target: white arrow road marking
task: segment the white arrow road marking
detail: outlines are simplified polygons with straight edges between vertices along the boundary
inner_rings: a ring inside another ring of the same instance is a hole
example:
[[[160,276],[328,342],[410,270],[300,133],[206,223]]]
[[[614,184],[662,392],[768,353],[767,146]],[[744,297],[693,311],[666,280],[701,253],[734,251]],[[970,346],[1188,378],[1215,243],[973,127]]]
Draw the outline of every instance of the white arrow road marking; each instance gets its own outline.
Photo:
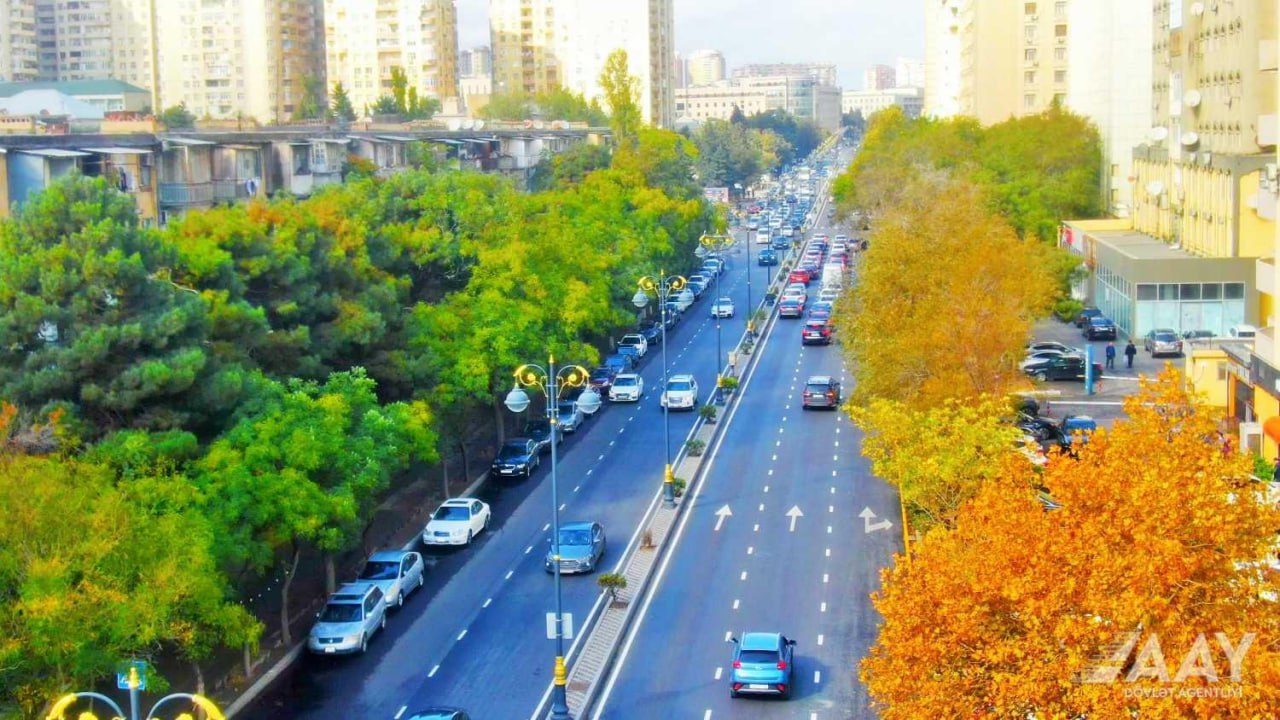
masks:
[[[730,508],[727,504],[717,510],[715,514],[717,517],[716,523],[714,529],[717,533],[721,528],[726,517],[733,516]]]
[[[797,518],[804,516],[798,506],[793,506],[785,515],[790,518],[790,531],[794,532],[796,525]]]
[[[867,534],[880,530],[886,530],[893,526],[892,521],[886,520],[882,520],[873,524],[872,520],[878,516],[868,507],[864,507],[864,509],[859,515],[864,521],[864,533]]]

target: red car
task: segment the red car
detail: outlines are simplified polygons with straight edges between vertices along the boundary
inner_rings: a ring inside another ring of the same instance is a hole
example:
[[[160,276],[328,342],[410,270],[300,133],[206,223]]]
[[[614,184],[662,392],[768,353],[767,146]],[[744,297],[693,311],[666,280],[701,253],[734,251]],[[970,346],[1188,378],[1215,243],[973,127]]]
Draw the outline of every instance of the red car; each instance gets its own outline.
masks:
[[[788,283],[802,283],[807,286],[810,282],[812,278],[809,272],[803,268],[799,268],[791,271],[788,277]]]

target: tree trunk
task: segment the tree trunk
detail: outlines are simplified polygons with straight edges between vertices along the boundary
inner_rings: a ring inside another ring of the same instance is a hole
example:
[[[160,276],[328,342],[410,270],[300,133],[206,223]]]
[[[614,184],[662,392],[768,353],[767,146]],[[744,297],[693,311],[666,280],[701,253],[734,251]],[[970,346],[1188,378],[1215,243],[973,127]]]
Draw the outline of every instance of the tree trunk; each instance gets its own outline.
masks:
[[[196,694],[202,696],[206,696],[206,690],[205,681],[201,666],[198,661],[192,660],[191,665],[196,677]],[[199,709],[197,717],[203,719],[207,717],[203,709]]]
[[[331,594],[335,592],[336,588],[336,563],[334,553],[329,552],[324,555],[325,580],[326,586],[326,594]]]
[[[247,679],[251,677],[253,670],[252,656],[250,646],[247,642],[243,647],[243,657],[245,678]]]
[[[446,500],[451,498],[449,471],[449,460],[447,452],[441,452],[441,473],[444,495]]]
[[[469,463],[469,458],[465,440],[458,440],[458,447],[462,460],[462,473],[465,483],[469,484],[470,480]]]
[[[289,625],[289,591],[300,560],[300,547],[295,543],[293,547],[293,555],[291,563],[281,585],[281,596],[282,606],[280,619],[283,645],[287,647],[292,645],[292,637]]]
[[[495,395],[493,399],[493,410],[497,433],[497,440],[499,447],[505,442],[505,429],[504,406],[501,398]]]

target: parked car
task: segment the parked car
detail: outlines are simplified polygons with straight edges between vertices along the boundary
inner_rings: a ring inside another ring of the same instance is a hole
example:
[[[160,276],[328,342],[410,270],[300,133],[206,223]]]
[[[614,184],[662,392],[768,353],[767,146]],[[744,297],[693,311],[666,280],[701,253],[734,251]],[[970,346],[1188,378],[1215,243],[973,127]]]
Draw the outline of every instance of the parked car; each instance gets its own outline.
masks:
[[[606,547],[606,537],[601,524],[597,522],[570,522],[559,525],[559,562],[561,574],[582,572],[587,573],[594,571],[602,560]],[[547,572],[551,572],[555,569],[553,551],[549,549],[544,561],[544,566]]]
[[[537,444],[530,438],[520,437],[507,440],[501,448],[491,464],[491,473],[496,476],[505,477],[522,476],[526,478],[530,477],[539,464]]]
[[[1077,328],[1083,328],[1087,322],[1089,318],[1103,315],[1102,311],[1095,307],[1084,308],[1075,318],[1075,324]]]
[[[811,407],[837,409],[841,402],[842,396],[840,383],[830,376],[810,376],[806,382],[802,395],[802,408],[807,409]]]
[[[674,325],[683,315],[684,310],[679,303],[673,300],[669,300],[663,307],[669,319],[668,329]]]
[[[428,545],[469,545],[476,535],[488,528],[491,518],[491,511],[487,504],[475,498],[453,498],[442,503],[432,515],[422,534],[423,544]]]
[[[1083,332],[1084,337],[1089,340],[1107,339],[1114,340],[1118,337],[1118,329],[1116,325],[1112,320],[1100,315],[1089,317],[1084,327]]]
[[[1060,357],[1067,354],[1059,350],[1040,350],[1028,354],[1024,360],[1020,363],[1019,367],[1024,370],[1028,367],[1056,357]]]
[[[1033,378],[1040,381],[1055,380],[1085,380],[1085,361],[1083,357],[1075,355],[1064,355],[1054,358],[1050,358],[1023,368],[1024,373]],[[1100,377],[1102,373],[1102,363],[1093,363],[1093,371],[1094,377]]]
[[[1059,428],[1064,448],[1071,448],[1077,439],[1083,444],[1088,442],[1090,435],[1097,430],[1098,425],[1095,419],[1086,415],[1067,415],[1060,420]]]
[[[468,713],[458,708],[446,707],[430,707],[416,711],[402,719],[405,720],[470,720]]]
[[[832,328],[829,322],[825,320],[809,319],[801,330],[802,345],[815,344],[830,345],[832,338]]]
[[[765,248],[760,251],[757,257],[757,263],[761,266],[774,266],[778,264],[779,260],[776,251],[771,248]]]
[[[562,399],[557,402],[557,424],[564,433],[575,433],[585,420],[585,415],[579,407],[575,399]],[[617,379],[614,381],[616,387]],[[617,377],[621,378],[622,374]]]
[[[627,401],[636,403],[642,397],[644,390],[643,379],[638,374],[628,373],[618,375],[608,394],[609,400],[615,402]]]
[[[1167,328],[1150,330],[1144,337],[1144,349],[1154,357],[1161,355],[1182,355],[1182,341],[1174,330]]]
[[[1058,342],[1054,341],[1034,341],[1027,344],[1026,349],[1028,353],[1044,350],[1056,350],[1063,354],[1077,354],[1082,352],[1081,349]]]
[[[591,373],[589,380],[589,385],[603,395],[607,393],[618,373],[617,369],[613,367],[603,365],[595,368]]]
[[[743,635],[742,639],[731,638],[734,648],[729,681],[731,697],[736,698],[743,694],[761,694],[778,695],[787,700],[791,697],[794,685],[794,641],[779,633],[750,632]]]
[[[716,318],[732,318],[735,314],[735,306],[731,297],[723,296],[718,298],[711,308],[711,317]]]
[[[640,333],[625,334],[618,342],[619,347],[634,347],[640,357],[644,357],[649,348],[649,344],[646,338]]]
[[[385,627],[387,608],[382,590],[374,583],[350,583],[342,586],[329,598],[309,633],[308,648],[311,652],[321,654],[345,654],[366,652],[369,639],[377,632]]]
[[[1190,341],[1208,339],[1215,337],[1216,335],[1213,331],[1202,329],[1186,330],[1182,334],[1182,338],[1186,341]]]
[[[693,375],[687,374],[671,375],[660,399],[660,407],[672,409],[693,409],[697,406],[699,392],[697,383]]]
[[[828,286],[821,289],[818,296],[818,301],[821,303],[834,303],[839,297],[841,293],[841,289]]]
[[[617,373],[628,372],[634,369],[638,361],[634,355],[628,355],[621,353],[615,353],[606,357],[603,362],[605,366],[615,370]]]
[[[390,606],[402,607],[407,596],[415,590],[423,586],[425,578],[425,566],[420,553],[409,551],[379,551],[371,554],[356,581],[374,583],[382,591],[386,604]]]
[[[652,347],[662,342],[663,336],[663,329],[661,325],[657,323],[651,322],[645,324],[640,327],[639,332],[646,340],[649,346]]]

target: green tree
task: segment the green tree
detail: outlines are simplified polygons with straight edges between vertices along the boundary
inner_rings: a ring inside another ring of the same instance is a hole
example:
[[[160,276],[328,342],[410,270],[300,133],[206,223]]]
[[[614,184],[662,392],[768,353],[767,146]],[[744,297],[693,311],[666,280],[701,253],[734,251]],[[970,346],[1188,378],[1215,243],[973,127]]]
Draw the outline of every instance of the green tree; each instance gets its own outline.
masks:
[[[741,109],[737,104],[734,104],[732,110],[729,121],[732,125],[745,125],[746,119],[745,115]]]
[[[284,578],[281,589],[281,631],[286,645],[292,641],[288,625],[289,593],[304,547],[312,547],[324,554],[327,584],[331,592],[335,583],[334,555],[353,546],[370,520],[376,496],[388,486],[391,475],[417,460],[434,460],[436,440],[430,413],[422,403],[378,406],[373,383],[360,369],[331,375],[323,385],[296,380],[279,387],[253,412],[212,445],[199,465],[201,491],[208,500],[207,510],[217,529],[218,551],[225,562],[259,572],[275,565],[277,553],[284,552]]]
[[[109,430],[124,427],[167,428],[195,426],[227,410],[237,400],[235,389],[225,384],[225,366],[207,352],[208,308],[198,293],[168,280],[175,255],[159,234],[140,226],[133,199],[111,188],[106,181],[75,176],[58,182],[23,205],[14,218],[0,224],[0,396],[32,410],[68,403],[91,427]]]
[[[565,151],[543,158],[535,168],[529,182],[529,190],[536,193],[548,190],[561,189],[581,182],[587,174],[610,166],[611,158],[609,149],[602,145],[580,144]]]
[[[686,199],[700,196],[699,186],[693,181],[694,168],[698,158],[698,151],[695,144],[680,134],[667,130],[652,128],[641,128],[628,144],[620,146],[614,151],[612,168],[637,173],[648,186],[663,190],[666,194],[679,199]]]
[[[347,90],[340,80],[334,85],[333,89],[331,110],[334,116],[341,120],[350,122],[356,120],[356,113]]]
[[[642,124],[642,116],[639,104],[640,88],[639,79],[629,73],[628,54],[624,49],[616,49],[610,53],[606,60],[598,81],[609,110],[610,124],[616,142],[621,146],[625,146],[633,142]]]
[[[185,101],[176,106],[173,106],[162,111],[158,118],[168,129],[188,129],[194,127],[196,119],[195,115],[187,109]]]
[[[747,127],[764,131],[771,131],[787,142],[778,148],[787,151],[778,153],[778,158],[781,165],[789,164],[797,159],[805,157],[820,145],[824,138],[824,132],[811,121],[799,119],[782,109],[776,109],[746,117],[745,122]]]
[[[849,129],[855,137],[861,137],[866,131],[867,123],[865,118],[860,110],[855,109],[852,113],[843,113],[841,117],[841,123],[842,127]]]
[[[398,115],[403,114],[402,106],[397,101],[395,97],[391,95],[382,95],[377,100],[371,109],[371,114],[376,115]]]
[[[396,112],[404,115],[410,111],[409,98],[408,78],[402,67],[395,66],[390,69],[390,76],[391,96],[395,101]]]
[[[303,94],[293,114],[294,119],[316,119],[328,116],[328,105],[325,100],[323,81],[318,77],[303,77]]]
[[[186,484],[180,477],[134,478],[129,486],[115,487],[112,472],[104,466],[71,458],[0,455],[0,575],[5,601],[0,606],[0,702],[15,701],[31,717],[52,698],[74,688],[90,687],[112,673],[120,660],[172,648],[192,662],[197,672],[214,649],[256,644],[262,628],[241,606],[228,601],[227,586],[213,559],[213,530],[196,504],[171,493],[166,504],[135,488]],[[153,677],[152,685],[164,688],[164,677]]]
[[[712,119],[704,123],[693,135],[693,141],[698,148],[697,173],[702,185],[706,187],[732,187],[736,184],[748,185],[763,169],[763,152],[758,134],[739,125],[726,121]]]

